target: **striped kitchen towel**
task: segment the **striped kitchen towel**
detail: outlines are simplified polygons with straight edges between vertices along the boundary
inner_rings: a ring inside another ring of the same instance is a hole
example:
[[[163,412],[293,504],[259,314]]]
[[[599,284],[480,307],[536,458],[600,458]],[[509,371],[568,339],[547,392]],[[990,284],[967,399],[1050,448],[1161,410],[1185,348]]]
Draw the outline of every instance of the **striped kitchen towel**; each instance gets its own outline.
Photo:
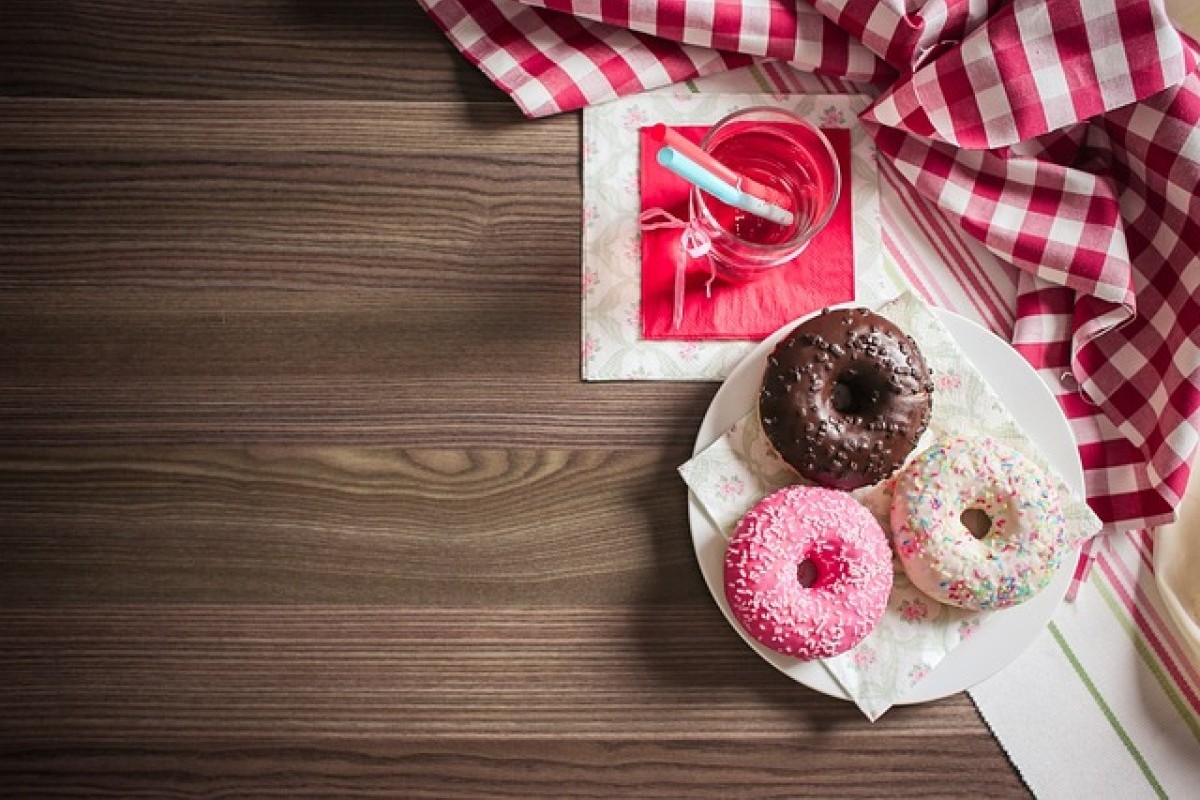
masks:
[[[1169,620],[1155,582],[1151,557],[1152,537],[1145,531],[1133,531],[1104,539],[1091,576],[1074,603],[1062,605],[1050,625],[1033,646],[1005,670],[971,690],[969,694],[1035,795],[1041,798],[1115,797],[1196,797],[1200,787],[1200,672]]]

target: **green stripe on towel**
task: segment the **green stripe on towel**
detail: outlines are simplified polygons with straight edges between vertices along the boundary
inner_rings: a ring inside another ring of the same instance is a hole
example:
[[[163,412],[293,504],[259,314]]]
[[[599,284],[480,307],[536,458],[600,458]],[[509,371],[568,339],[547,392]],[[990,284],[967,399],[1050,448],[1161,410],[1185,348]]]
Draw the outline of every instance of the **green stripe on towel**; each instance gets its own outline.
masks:
[[[1158,797],[1167,800],[1167,795],[1144,759],[1111,709],[1105,701],[1071,649],[1055,623],[1051,622],[1048,627],[1050,632],[1097,705],[1142,772],[1144,776]]]
[[[775,86],[768,79],[757,64],[750,65],[749,71],[764,93],[773,94],[782,90]]]
[[[1139,633],[1133,621],[1114,595],[1109,579],[1101,570],[1095,570],[1092,574],[1100,579],[1093,582],[1118,623],[1130,638],[1137,652],[1162,689],[1165,695],[1178,712],[1196,740],[1200,743],[1200,722],[1179,693],[1173,681],[1164,673],[1162,664]]]

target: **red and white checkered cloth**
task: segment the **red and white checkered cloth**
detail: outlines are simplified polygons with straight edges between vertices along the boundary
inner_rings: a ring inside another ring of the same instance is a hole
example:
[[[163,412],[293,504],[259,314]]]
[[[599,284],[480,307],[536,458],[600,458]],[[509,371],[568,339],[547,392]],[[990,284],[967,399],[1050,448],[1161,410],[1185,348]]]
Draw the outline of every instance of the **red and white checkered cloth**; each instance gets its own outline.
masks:
[[[1196,45],[1178,33],[1155,0],[822,0],[567,0],[420,0],[454,43],[532,116],[542,116],[758,61],[781,61],[805,71],[875,84],[883,92],[862,117],[891,168],[922,197],[1019,272],[1014,344],[1055,390],[1073,424],[1087,476],[1089,501],[1111,530],[1154,526],[1172,518],[1200,438],[1200,95]]]

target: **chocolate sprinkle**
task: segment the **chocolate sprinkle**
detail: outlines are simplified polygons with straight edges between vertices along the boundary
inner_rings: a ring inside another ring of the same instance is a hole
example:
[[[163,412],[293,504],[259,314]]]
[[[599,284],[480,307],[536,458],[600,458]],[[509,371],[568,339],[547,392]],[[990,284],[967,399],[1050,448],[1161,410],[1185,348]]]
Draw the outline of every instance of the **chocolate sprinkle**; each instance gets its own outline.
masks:
[[[927,426],[931,412],[933,387],[930,370],[914,341],[890,321],[866,309],[825,309],[796,328],[776,346],[769,359],[758,407],[764,431],[780,456],[806,479],[828,487],[849,490],[881,481],[900,467]],[[851,461],[849,453],[871,451],[871,458]]]

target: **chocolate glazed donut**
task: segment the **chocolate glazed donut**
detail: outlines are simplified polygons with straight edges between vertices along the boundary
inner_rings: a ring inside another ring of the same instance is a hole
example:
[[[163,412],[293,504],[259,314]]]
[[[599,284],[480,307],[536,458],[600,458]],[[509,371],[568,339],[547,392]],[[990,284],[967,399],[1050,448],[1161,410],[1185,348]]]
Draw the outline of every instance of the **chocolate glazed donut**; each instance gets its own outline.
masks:
[[[890,321],[864,308],[830,310],[826,309],[800,325],[779,342],[770,355],[759,397],[759,414],[763,429],[779,456],[806,479],[827,487],[849,490],[879,482],[901,466],[930,422],[933,386],[930,370],[912,338]]]

